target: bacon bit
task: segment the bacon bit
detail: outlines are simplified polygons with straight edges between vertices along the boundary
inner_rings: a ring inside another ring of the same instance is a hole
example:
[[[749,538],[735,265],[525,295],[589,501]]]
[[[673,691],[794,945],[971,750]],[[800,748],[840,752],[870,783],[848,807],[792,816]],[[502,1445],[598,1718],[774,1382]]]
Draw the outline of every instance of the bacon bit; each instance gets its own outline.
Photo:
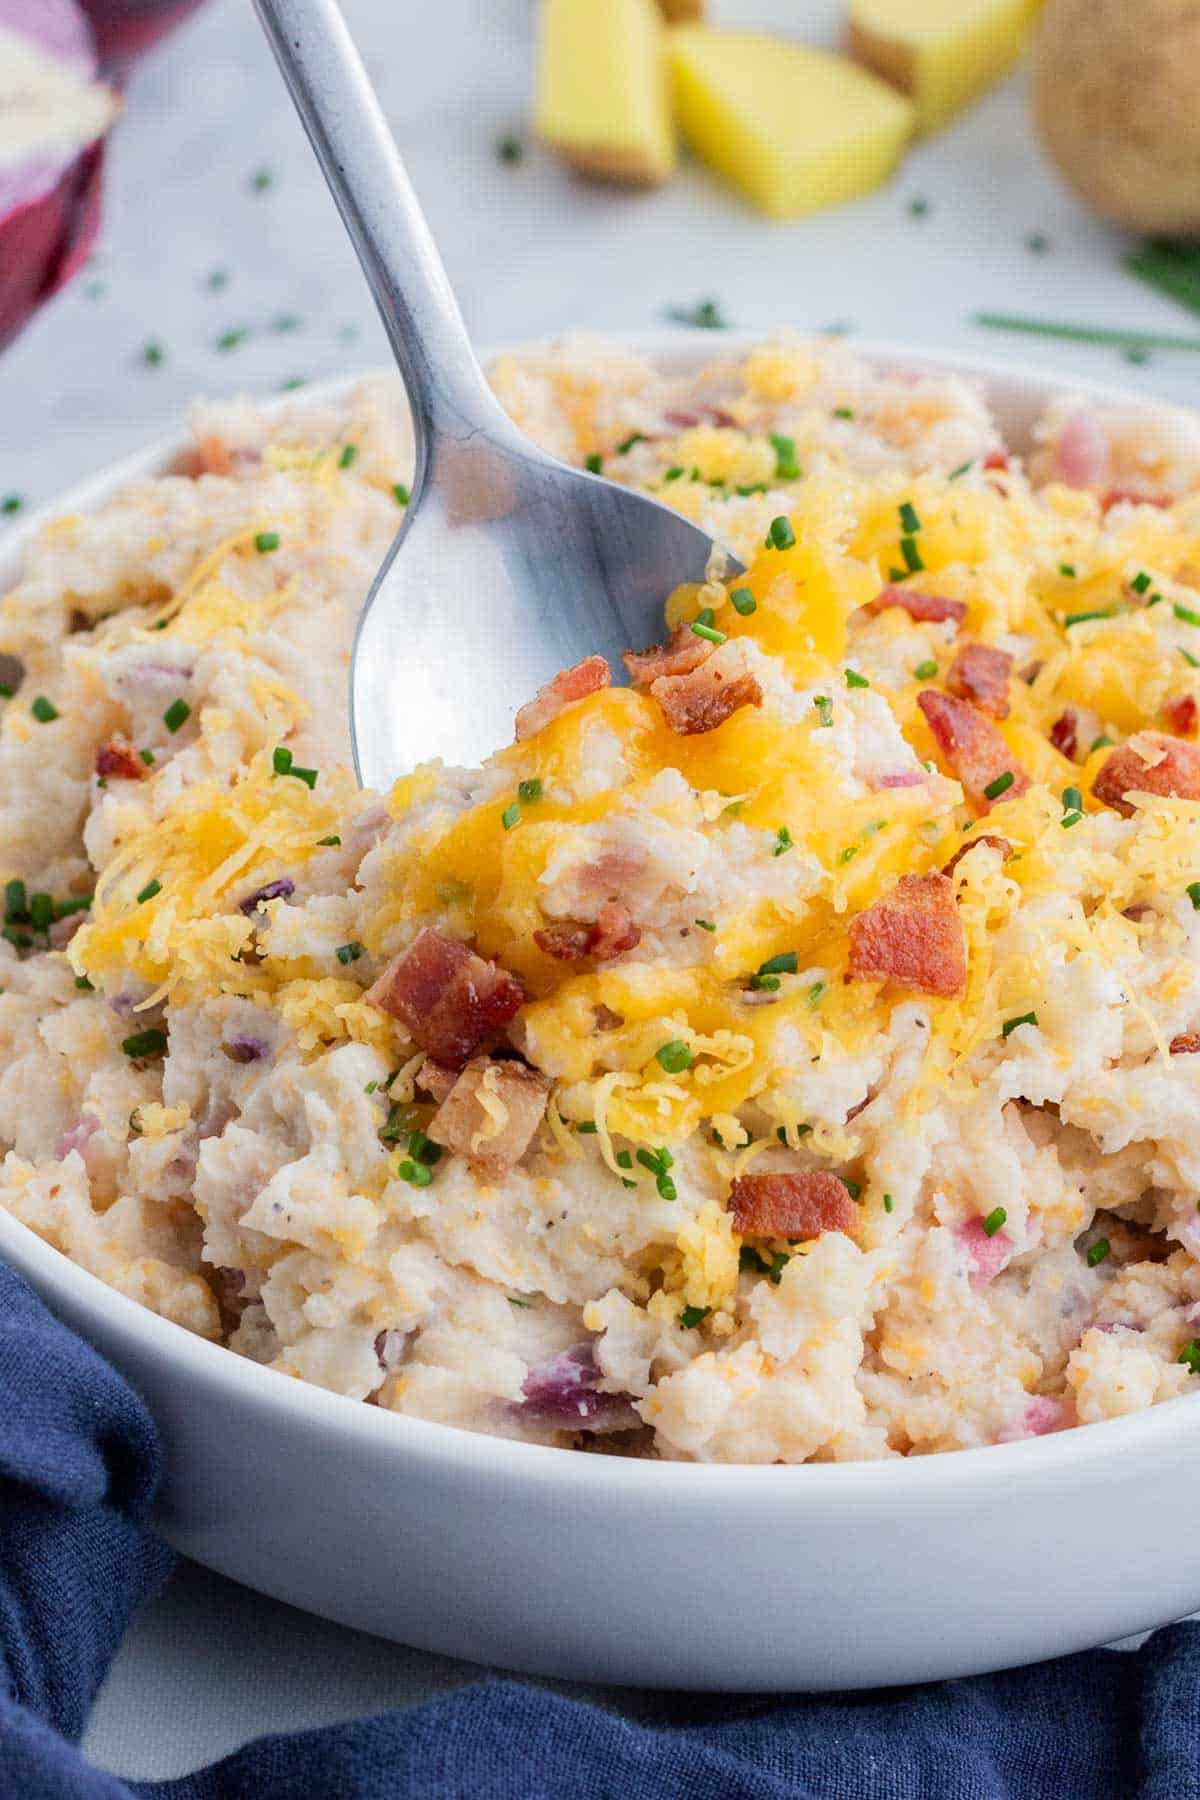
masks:
[[[647,860],[645,851],[639,846],[604,851],[591,862],[583,865],[575,871],[575,884],[582,894],[617,896],[644,872]]]
[[[431,1057],[426,1057],[415,1077],[416,1084],[432,1097],[439,1105],[447,1098],[459,1077],[458,1070],[445,1066]]]
[[[966,956],[964,934],[955,903],[953,882],[943,873],[902,876],[894,889],[851,921],[849,973],[852,980],[886,980],[936,997],[959,998],[966,992]]]
[[[228,477],[234,473],[234,462],[232,453],[224,441],[216,435],[209,435],[197,442],[195,454],[198,474],[208,474]]]
[[[108,742],[97,749],[95,757],[95,775],[103,779],[143,780],[149,773],[149,769],[134,746],[121,736],[115,734]]]
[[[968,613],[966,603],[961,601],[889,584],[861,610],[868,614],[875,615],[889,608],[899,608],[907,612],[915,622],[942,622],[951,621],[960,626]]]
[[[1151,494],[1139,492],[1128,488],[1111,488],[1100,497],[1101,514],[1106,515],[1117,506],[1123,504],[1149,505],[1162,509],[1168,509],[1176,504],[1176,497],[1166,493]]]
[[[994,724],[972,705],[930,689],[918,695],[918,703],[942,752],[963,789],[969,803],[980,813],[986,813],[994,803],[985,790],[1007,773],[1014,779],[995,800],[1017,798],[1029,788],[1029,779]]]
[[[674,632],[666,645],[656,645],[642,652],[625,651],[621,657],[632,680],[640,685],[648,686],[660,678],[670,678],[689,674],[712,655],[715,647],[711,642],[700,637],[687,625],[680,625]]]
[[[951,693],[976,705],[979,709],[997,719],[1006,718],[1010,710],[1008,687],[1014,659],[1010,654],[996,648],[977,643],[967,643],[959,649],[947,673],[946,684]]]
[[[1146,732],[1137,740],[1161,753],[1156,763],[1148,763],[1131,743],[1117,749],[1105,760],[1093,784],[1092,791],[1095,797],[1128,818],[1136,810],[1126,797],[1132,793],[1145,793],[1157,796],[1200,801],[1200,745],[1156,733]]]
[[[984,1221],[981,1215],[958,1227],[954,1234],[965,1253],[971,1266],[969,1276],[970,1286],[976,1290],[985,1288],[1000,1272],[1010,1259],[1015,1246],[1013,1238],[1003,1228],[989,1236],[984,1227]]]
[[[735,1231],[744,1236],[811,1240],[831,1231],[851,1235],[858,1216],[846,1186],[838,1177],[827,1171],[751,1174],[733,1180],[729,1203]]]
[[[982,834],[959,848],[943,868],[942,873],[947,877],[951,877],[961,860],[982,844],[1000,852],[1003,861],[1007,861],[1014,853],[1012,844],[1002,836],[995,834]]]
[[[599,962],[611,960],[638,946],[642,933],[626,906],[618,901],[608,901],[601,907],[594,924],[556,923],[534,932],[534,940],[544,953],[556,959],[571,962],[590,957]]]
[[[1045,665],[1044,659],[1034,659],[1027,664],[1019,671],[1020,677],[1027,685],[1032,686]]]
[[[733,415],[724,409],[713,405],[701,405],[691,409],[669,408],[663,412],[664,423],[677,431],[691,429],[703,423],[726,428],[736,427],[737,422]]]
[[[1188,694],[1167,701],[1164,706],[1164,715],[1173,733],[1180,737],[1187,737],[1195,734],[1200,708],[1195,697]]]
[[[605,658],[592,655],[570,668],[562,670],[548,683],[542,686],[532,700],[519,709],[515,723],[515,741],[520,742],[528,740],[547,726],[568,707],[608,687],[611,682],[611,673]]]
[[[462,1071],[428,1126],[428,1136],[434,1141],[468,1158],[476,1169],[489,1180],[498,1181],[521,1159],[543,1118],[552,1084],[548,1078],[523,1063],[480,1056],[472,1059]]]
[[[920,771],[910,770],[885,774],[872,780],[870,784],[872,791],[899,790],[925,785],[925,775]]]
[[[711,659],[689,674],[654,680],[649,691],[657,702],[670,729],[678,735],[690,736],[713,731],[744,706],[761,707],[763,699],[761,685],[752,673],[744,672],[729,679]]]
[[[417,1045],[437,1061],[455,1069],[461,1069],[485,1042],[500,1032],[516,1014],[527,997],[519,981],[497,963],[480,958],[467,944],[446,937],[432,927],[425,928],[402,955],[396,957],[365,996],[366,1000],[402,1022]]]
[[[1049,734],[1049,740],[1052,746],[1070,760],[1075,760],[1078,744],[1078,716],[1074,709],[1067,708],[1055,722]]]
[[[1005,452],[991,452],[984,460],[982,467],[986,472],[1008,471],[1011,466],[1010,457]]]
[[[1169,1052],[1171,1056],[1198,1054],[1200,1050],[1200,1033],[1190,1032],[1177,1035],[1170,1041]]]

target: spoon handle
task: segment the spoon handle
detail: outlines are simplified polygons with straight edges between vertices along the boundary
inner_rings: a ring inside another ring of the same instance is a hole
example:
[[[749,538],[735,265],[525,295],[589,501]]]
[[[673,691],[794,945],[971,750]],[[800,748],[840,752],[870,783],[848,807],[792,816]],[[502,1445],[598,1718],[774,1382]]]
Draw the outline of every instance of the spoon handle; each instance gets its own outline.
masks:
[[[418,483],[435,437],[493,424],[498,407],[475,356],[443,264],[374,91],[335,0],[254,0],[255,7],[366,275],[406,385],[414,421],[418,455]]]

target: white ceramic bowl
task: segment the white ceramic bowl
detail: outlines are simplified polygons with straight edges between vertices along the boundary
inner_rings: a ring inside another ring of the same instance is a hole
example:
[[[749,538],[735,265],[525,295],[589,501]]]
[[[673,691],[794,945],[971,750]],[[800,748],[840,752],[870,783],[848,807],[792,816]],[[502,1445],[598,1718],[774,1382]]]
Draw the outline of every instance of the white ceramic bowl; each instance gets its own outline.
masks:
[[[314,1612],[423,1648],[546,1675],[630,1684],[735,1690],[853,1687],[951,1677],[1069,1652],[1164,1622],[1200,1608],[1200,1546],[1195,1519],[1200,1473],[1200,1398],[1179,1398],[1142,1413],[1048,1438],[906,1461],[791,1467],[728,1467],[628,1460],[513,1443],[379,1411],[284,1377],[193,1336],[103,1286],[0,1211],[0,1253],[27,1276],[56,1312],[121,1368],[150,1404],[165,1437],[169,1468],[157,1515],[163,1535],[182,1552],[248,1585]],[[1012,443],[1019,445],[1056,385],[1043,375],[978,362],[862,345],[873,360],[982,375]],[[124,463],[65,496],[54,512],[94,508],[125,480],[170,466],[179,440]],[[739,342],[729,334],[659,335],[634,344],[685,368]],[[9,536],[0,555],[0,592],[16,578],[21,541],[45,522],[45,514]]]

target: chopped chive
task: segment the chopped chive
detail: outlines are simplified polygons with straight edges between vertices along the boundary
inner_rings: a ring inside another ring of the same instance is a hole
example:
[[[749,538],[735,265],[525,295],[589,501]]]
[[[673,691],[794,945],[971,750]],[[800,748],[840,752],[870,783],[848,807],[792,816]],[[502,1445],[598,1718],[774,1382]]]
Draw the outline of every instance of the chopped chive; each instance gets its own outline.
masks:
[[[60,716],[58,711],[46,696],[40,695],[33,700],[30,710],[34,718],[40,722],[45,723],[51,722]]]
[[[521,781],[518,785],[519,800],[526,804],[534,804],[541,800],[543,791],[541,779],[533,778]]]
[[[331,834],[317,841],[317,847],[340,847],[342,841],[339,835],[335,834]]]
[[[84,896],[72,897],[56,902],[54,916],[59,920],[88,910],[92,904],[93,898],[92,893]]]
[[[780,480],[793,480],[799,478],[800,471],[795,458],[795,439],[785,435],[772,433],[769,437],[776,454],[775,479]]]
[[[833,417],[843,420],[853,420],[855,417],[854,409],[842,406],[834,409]]]
[[[757,977],[787,974],[796,974],[798,967],[798,953],[793,951],[778,954],[763,962],[757,971]]]
[[[856,671],[848,668],[845,672],[845,679],[847,688],[856,689],[866,689],[870,687],[870,683],[868,679]]]
[[[273,172],[268,168],[263,166],[253,172],[248,179],[248,186],[252,192],[257,193],[265,192],[272,186],[274,178]]]
[[[821,728],[831,728],[834,722],[832,700],[829,696],[819,695],[814,697],[813,704],[817,711]]]
[[[598,1126],[594,1120],[586,1120],[579,1123],[576,1127],[577,1133],[583,1135],[593,1135],[598,1134]]]
[[[1186,890],[1188,896],[1191,901],[1194,910],[1200,911],[1200,881],[1189,884]]]
[[[974,467],[976,459],[972,459],[960,465],[950,473],[947,479],[953,481],[960,479]]]
[[[937,676],[939,666],[936,659],[927,659],[916,666],[914,670],[914,678],[921,680],[929,680]]]
[[[1100,1238],[1087,1250],[1086,1261],[1089,1268],[1095,1268],[1107,1258],[1112,1250],[1108,1238]]]
[[[995,800],[1013,786],[1015,777],[1011,771],[1006,771],[984,787],[984,794],[990,800]]]
[[[530,1299],[524,1297],[509,1295],[507,1298],[510,1305],[521,1310],[531,1310],[534,1306],[534,1302]]]
[[[789,519],[784,514],[773,519],[769,528],[765,547],[783,550],[794,546],[796,542],[795,534]]]
[[[9,493],[0,500],[0,513],[7,515],[13,515],[20,511],[24,504],[22,496],[16,493]]]
[[[1063,619],[1064,628],[1069,628],[1087,622],[1110,619],[1114,616],[1111,608],[1089,610],[1066,615]]]
[[[377,1080],[373,1079],[366,1083],[363,1090],[366,1095],[371,1096],[377,1089],[379,1084]]]
[[[710,1314],[712,1310],[711,1306],[700,1307],[689,1304],[679,1313],[679,1323],[682,1328],[690,1330],[700,1325]]]
[[[906,501],[899,507],[899,514],[902,530],[906,535],[912,535],[922,530],[922,522],[915,508],[910,501]]]
[[[54,903],[51,894],[40,892],[29,896],[29,917],[32,928],[39,932],[45,932],[53,921],[54,913]]]
[[[794,846],[788,827],[784,826],[777,829],[775,844],[772,851],[773,856],[782,856]]]
[[[838,1178],[846,1189],[852,1200],[856,1201],[860,1199],[862,1191],[861,1184],[844,1175],[839,1175]]]
[[[691,624],[691,630],[693,634],[715,645],[723,645],[727,640],[727,635],[708,624],[701,623],[697,620]]]
[[[1062,791],[1062,803],[1065,811],[1081,811],[1083,803],[1081,792],[1077,787],[1069,786]]]
[[[142,904],[157,896],[162,890],[162,884],[157,879],[153,879],[144,886],[136,896],[137,903]]]
[[[504,809],[501,815],[501,822],[505,831],[510,830],[520,821],[521,815],[519,804],[513,801]]]
[[[5,922],[11,924],[26,923],[29,917],[27,893],[24,881],[14,878],[5,883]]]
[[[418,1188],[428,1187],[433,1179],[432,1170],[423,1162],[409,1158],[401,1161],[397,1168],[397,1175],[406,1182]]]
[[[1180,653],[1189,666],[1196,668],[1200,668],[1200,658],[1185,647],[1180,646]]]
[[[171,733],[177,732],[190,716],[190,707],[186,701],[181,698],[176,698],[162,715],[163,722]]]
[[[805,995],[806,1002],[810,1009],[814,1009],[818,1006],[826,991],[826,982],[818,981],[808,988]]]
[[[1084,817],[1082,810],[1074,809],[1065,813],[1060,822],[1061,828],[1065,830],[1074,828]]]
[[[765,976],[755,975],[750,978],[749,987],[753,990],[758,991],[777,992],[781,987],[781,979],[777,976]]]
[[[1065,578],[1072,579],[1076,578],[1077,574],[1077,570],[1076,565],[1068,563],[1059,563],[1059,574]]]
[[[593,452],[587,455],[584,460],[584,467],[588,472],[599,475],[602,471],[603,465],[603,457],[598,453]]]
[[[0,683],[0,698],[7,699],[11,699],[15,692],[15,688],[9,684],[5,683]]]
[[[1005,1021],[1002,1027],[1002,1036],[1005,1040],[1018,1028],[1025,1025],[1038,1026],[1038,1017],[1036,1012],[1032,1011],[1026,1014],[1018,1016]]]
[[[627,1150],[616,1153],[615,1160],[617,1165],[623,1169],[630,1170],[633,1168],[633,1161],[632,1154]]]
[[[752,615],[757,609],[757,602],[751,590],[745,587],[740,587],[733,590],[730,595],[730,601],[737,613],[743,617]]]
[[[228,352],[238,347],[246,340],[248,333],[245,327],[229,329],[220,334],[215,341],[215,348],[220,352]]]
[[[153,766],[155,761],[154,751],[148,748],[143,748],[139,753],[141,759],[146,766]]]
[[[1186,1365],[1192,1373],[1200,1373],[1200,1339],[1193,1338],[1183,1349],[1178,1358],[1179,1362]]]
[[[1099,749],[1113,746],[1113,739],[1107,735],[1103,733],[1092,741],[1090,748],[1090,753],[1094,753]]]
[[[617,454],[626,455],[637,443],[648,441],[643,433],[635,431],[628,436],[617,445]]]
[[[502,136],[496,141],[495,152],[498,161],[507,165],[516,165],[522,161],[524,154],[524,147],[519,137],[510,133]]]
[[[1147,572],[1142,571],[1129,583],[1132,591],[1143,596],[1151,586],[1151,577]]]
[[[682,465],[673,465],[666,470],[663,476],[663,484],[672,483],[680,479],[686,473]]]
[[[291,772],[294,758],[291,750],[283,746],[277,746],[273,752],[273,770],[276,775],[286,775]]]
[[[395,499],[400,506],[407,507],[410,502],[411,495],[408,486],[400,481],[392,485],[392,492]]]
[[[264,531],[256,534],[254,541],[257,552],[261,554],[265,554],[278,550],[280,543],[280,534],[274,531]]]
[[[715,933],[717,927],[715,922],[710,920],[697,918],[694,922],[698,928],[710,933]]]
[[[740,497],[746,497],[756,494],[767,492],[767,487],[765,483],[737,485],[733,491]]]
[[[909,573],[918,573],[926,568],[915,537],[905,535],[900,542],[900,550],[907,569]]]
[[[677,306],[669,308],[666,315],[671,321],[702,329],[725,329],[729,325],[718,302],[713,298],[704,299],[689,307]]]
[[[1175,617],[1183,622],[1193,626],[1200,626],[1200,612],[1186,607],[1178,603],[1174,603],[1173,610]]]
[[[75,976],[74,986],[79,990],[94,991],[94,986],[90,980],[86,975]]]
[[[144,345],[141,355],[141,359],[145,367],[158,367],[164,362],[165,352],[161,343],[155,340],[151,340]]]
[[[894,1203],[893,1196],[889,1193],[883,1194],[883,1205],[885,1213],[892,1213],[894,1209]]]
[[[123,1053],[133,1059],[148,1058],[164,1054],[167,1048],[167,1034],[159,1028],[149,1028],[125,1038],[121,1045]]]
[[[338,946],[335,952],[338,962],[344,965],[348,965],[358,960],[364,954],[364,948],[362,944],[354,941]]]
[[[674,1074],[683,1072],[691,1067],[694,1059],[691,1051],[687,1044],[681,1040],[672,1040],[659,1047],[655,1054],[656,1059],[665,1072]]]
[[[930,213],[930,204],[928,200],[920,195],[911,199],[908,204],[908,214],[914,218],[924,218]]]
[[[319,772],[315,769],[302,767],[293,763],[288,771],[289,775],[303,782],[312,790],[317,784]]]
[[[996,1235],[1007,1222],[1007,1210],[1003,1207],[998,1205],[982,1222],[982,1227],[986,1235],[990,1238]]]
[[[343,449],[339,461],[339,469],[349,469],[354,463],[358,454],[357,447],[354,443],[347,443]]]
[[[845,846],[839,853],[838,863],[843,866],[848,864],[853,861],[859,852],[859,846],[855,845]]]

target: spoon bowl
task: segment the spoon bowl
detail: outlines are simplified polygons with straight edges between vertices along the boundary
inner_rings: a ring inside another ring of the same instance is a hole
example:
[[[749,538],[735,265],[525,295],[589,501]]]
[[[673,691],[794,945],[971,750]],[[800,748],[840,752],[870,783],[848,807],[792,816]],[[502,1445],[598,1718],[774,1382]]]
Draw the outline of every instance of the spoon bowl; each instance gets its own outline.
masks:
[[[405,383],[413,418],[418,463],[408,515],[368,598],[360,623],[352,668],[351,722],[356,765],[363,784],[382,790],[421,759],[475,765],[510,737],[515,710],[559,670],[599,653],[620,673],[620,652],[660,636],[663,603],[673,587],[741,567],[703,532],[661,503],[553,459],[523,435],[500,408],[475,357],[443,265],[336,0],[255,0],[255,5],[373,292]]]

